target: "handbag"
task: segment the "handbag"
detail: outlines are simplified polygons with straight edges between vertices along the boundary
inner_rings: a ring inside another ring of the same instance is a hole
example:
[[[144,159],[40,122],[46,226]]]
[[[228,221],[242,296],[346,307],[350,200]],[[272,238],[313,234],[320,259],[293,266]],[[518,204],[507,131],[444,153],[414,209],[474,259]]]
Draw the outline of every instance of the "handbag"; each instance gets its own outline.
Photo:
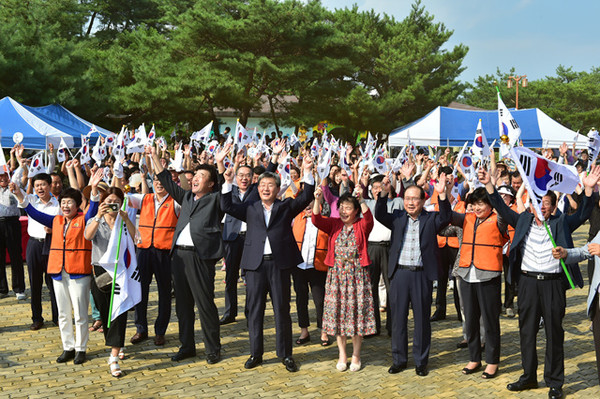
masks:
[[[96,285],[100,291],[105,292],[110,292],[113,280],[109,273],[103,268],[98,266],[94,266],[93,269],[94,278]],[[102,269],[102,272],[98,274],[96,270],[98,268]]]

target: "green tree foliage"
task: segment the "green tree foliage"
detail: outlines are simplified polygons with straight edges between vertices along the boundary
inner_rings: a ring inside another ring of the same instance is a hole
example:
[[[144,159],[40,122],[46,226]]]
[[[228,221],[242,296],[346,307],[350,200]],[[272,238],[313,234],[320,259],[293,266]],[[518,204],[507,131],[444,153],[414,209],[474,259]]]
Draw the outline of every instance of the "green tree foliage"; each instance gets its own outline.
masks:
[[[59,102],[85,117],[115,130],[123,123],[155,122],[161,127],[170,129],[178,122],[185,122],[193,129],[215,118],[218,110],[234,109],[244,125],[251,113],[267,106],[274,124],[287,126],[310,125],[324,119],[343,127],[347,135],[366,130],[383,133],[423,115],[436,106],[455,100],[463,86],[457,81],[467,49],[463,44],[448,50],[444,47],[452,33],[416,2],[410,14],[402,21],[372,12],[360,12],[357,7],[332,11],[325,9],[319,0],[44,0],[4,0],[0,5],[0,33],[4,40],[0,44],[0,96],[9,95],[27,104],[36,105]]]
[[[556,70],[556,76],[548,76],[542,79],[529,81],[528,86],[519,88],[519,108],[538,108],[557,121],[574,130],[586,133],[593,127],[597,128],[600,120],[600,68],[594,68],[589,72],[578,72],[560,65]],[[467,84],[467,90],[460,99],[467,104],[486,109],[497,109],[497,97],[494,85],[498,85],[503,100],[508,107],[515,107],[515,88],[508,89],[506,83],[509,77],[516,75],[513,67],[507,74],[498,70],[495,76],[489,75],[477,77],[472,84]]]

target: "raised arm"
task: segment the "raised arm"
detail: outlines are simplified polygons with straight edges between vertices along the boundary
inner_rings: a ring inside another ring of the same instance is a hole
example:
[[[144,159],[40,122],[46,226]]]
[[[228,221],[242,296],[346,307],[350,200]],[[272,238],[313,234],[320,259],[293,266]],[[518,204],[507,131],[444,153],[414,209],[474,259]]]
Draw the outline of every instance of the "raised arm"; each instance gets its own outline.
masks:
[[[478,174],[479,180],[485,187],[492,206],[504,220],[508,224],[515,228],[519,217],[519,214],[508,207],[504,202],[504,201],[495,188],[495,177],[492,177],[489,172],[480,167]]]

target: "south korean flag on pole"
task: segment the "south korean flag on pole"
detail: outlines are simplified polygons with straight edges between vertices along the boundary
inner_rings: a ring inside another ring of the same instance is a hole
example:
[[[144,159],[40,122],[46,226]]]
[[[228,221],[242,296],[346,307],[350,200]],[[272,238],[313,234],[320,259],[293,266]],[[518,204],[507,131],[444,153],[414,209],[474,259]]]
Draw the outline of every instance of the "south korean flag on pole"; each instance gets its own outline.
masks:
[[[28,172],[28,176],[29,178],[33,178],[35,176],[40,173],[44,173],[45,172],[44,161],[44,153],[42,152],[37,152],[33,157],[31,161]]]
[[[471,147],[471,151],[473,155],[474,160],[482,161],[490,157],[490,146],[489,146],[485,135],[482,126],[482,122],[480,118],[479,120],[474,140],[473,146]]]
[[[114,280],[114,293],[111,317],[111,321],[114,321],[119,315],[132,308],[141,301],[141,280],[136,258],[135,249],[133,239],[120,215],[118,215],[111,233],[106,251],[99,261],[99,265],[103,267]]]
[[[68,149],[68,148],[64,140],[65,139],[61,137],[61,140],[59,146],[57,150],[57,156],[58,162],[64,162],[66,159],[66,153]]]
[[[588,145],[587,143],[589,158],[592,162],[588,162],[587,171],[590,172],[591,168],[595,163],[600,151],[600,136],[595,128],[592,128],[587,135],[588,139]]]
[[[514,162],[522,177],[537,215],[540,220],[544,220],[539,203],[549,190],[565,193],[572,193],[579,183],[579,178],[577,174],[577,170],[573,166],[560,164],[546,159],[526,148],[522,147],[515,147],[510,150],[510,155]]]

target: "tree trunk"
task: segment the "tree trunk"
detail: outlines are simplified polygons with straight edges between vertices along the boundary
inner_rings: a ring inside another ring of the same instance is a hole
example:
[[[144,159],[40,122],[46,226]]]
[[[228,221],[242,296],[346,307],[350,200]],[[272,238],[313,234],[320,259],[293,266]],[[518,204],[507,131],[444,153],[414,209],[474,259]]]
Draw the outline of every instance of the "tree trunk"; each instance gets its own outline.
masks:
[[[270,109],[272,119],[275,127],[276,132],[277,136],[279,133],[279,129],[277,121],[277,119],[274,108],[272,98],[271,96],[268,96],[268,98]]]

